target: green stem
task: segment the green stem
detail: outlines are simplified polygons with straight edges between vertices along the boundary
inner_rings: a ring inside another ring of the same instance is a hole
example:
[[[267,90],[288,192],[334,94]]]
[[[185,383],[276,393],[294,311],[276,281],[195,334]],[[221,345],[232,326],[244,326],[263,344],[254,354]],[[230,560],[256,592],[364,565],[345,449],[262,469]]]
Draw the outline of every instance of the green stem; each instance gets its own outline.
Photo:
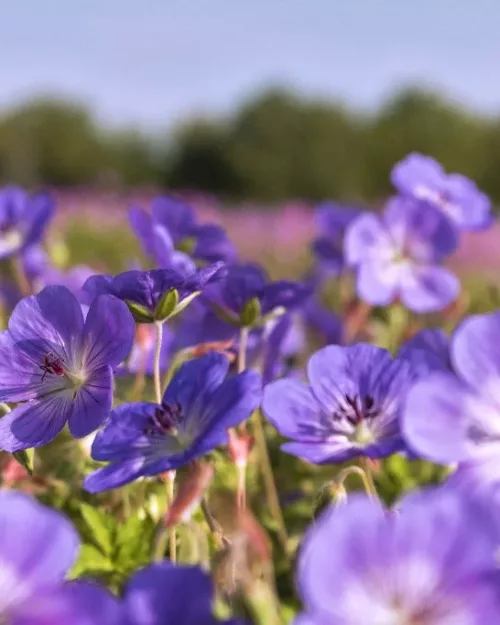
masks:
[[[278,536],[284,553],[288,558],[288,538],[284,519],[279,500],[278,492],[275,484],[272,466],[267,447],[264,428],[261,415],[260,410],[256,410],[253,416],[253,427],[255,442],[260,459],[260,466],[262,473],[266,495],[270,511],[278,528]]]
[[[345,468],[339,472],[335,481],[335,485],[344,489],[345,491],[344,482],[350,475],[357,475],[361,480],[366,493],[371,497],[378,499],[378,495],[370,475],[370,478],[362,467],[354,465]]]
[[[167,543],[170,542],[170,558],[172,562],[176,563],[176,533],[175,526],[168,528],[165,525],[162,517],[156,536],[153,549],[152,560],[155,562],[160,562],[164,560]],[[167,477],[167,495],[168,505],[172,505],[174,498],[174,490],[175,472],[171,472],[174,474]]]
[[[157,404],[161,404],[162,398],[161,380],[160,373],[160,361],[162,342],[163,331],[163,327],[161,322],[155,322],[156,336],[154,358],[154,384],[156,399]]]
[[[240,337],[238,353],[238,362],[237,360],[238,367],[238,374],[244,371],[246,367],[246,356],[248,341],[249,331],[249,327],[241,327],[240,332]]]
[[[170,558],[173,563],[175,563],[177,559],[177,549],[176,530],[175,525],[172,525],[169,530],[170,552]],[[174,501],[175,493],[175,471],[170,471],[167,477],[167,488],[169,504],[172,505]]]
[[[374,499],[379,500],[378,492],[374,481],[372,472],[367,458],[363,458],[361,461],[366,479],[367,487],[367,491],[370,496]]]

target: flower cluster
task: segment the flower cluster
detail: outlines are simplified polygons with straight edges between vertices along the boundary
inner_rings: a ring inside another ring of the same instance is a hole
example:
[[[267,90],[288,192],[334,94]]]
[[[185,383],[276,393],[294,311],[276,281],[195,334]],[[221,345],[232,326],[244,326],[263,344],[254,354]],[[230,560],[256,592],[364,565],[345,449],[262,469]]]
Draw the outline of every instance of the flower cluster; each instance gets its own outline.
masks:
[[[335,625],[477,625],[500,623],[499,530],[496,522],[500,500],[500,311],[467,315],[467,299],[460,299],[460,281],[447,264],[466,230],[483,230],[492,224],[490,200],[465,176],[448,173],[432,158],[413,153],[395,166],[390,177],[397,193],[377,212],[326,202],[317,208],[311,263],[300,280],[272,280],[262,265],[242,259],[221,225],[199,223],[191,206],[174,196],[156,197],[149,212],[132,206],[128,218],[148,263],[111,275],[82,266],[72,269],[61,267],[43,232],[54,210],[50,197],[10,187],[0,192],[0,261],[5,258],[0,350],[0,625],[242,625],[252,618],[256,624]],[[295,574],[301,611],[286,569],[292,559],[297,562]],[[351,492],[355,477],[360,478],[366,494]],[[271,577],[274,567],[281,577],[277,585]]]

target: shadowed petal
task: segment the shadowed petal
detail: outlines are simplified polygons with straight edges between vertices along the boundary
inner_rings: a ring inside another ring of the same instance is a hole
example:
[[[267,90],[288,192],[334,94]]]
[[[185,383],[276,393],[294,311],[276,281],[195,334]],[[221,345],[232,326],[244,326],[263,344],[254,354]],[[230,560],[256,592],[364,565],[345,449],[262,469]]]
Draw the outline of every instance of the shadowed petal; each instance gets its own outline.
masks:
[[[167,228],[174,242],[177,243],[183,238],[190,235],[195,224],[195,219],[192,209],[183,201],[170,196],[160,196],[153,200],[151,206],[151,212],[153,220],[158,223]]]
[[[96,368],[108,365],[116,368],[129,354],[133,344],[135,325],[134,320],[125,303],[112,295],[103,295],[94,300],[87,315],[84,327],[85,347],[83,362],[87,369]]]
[[[67,391],[52,395],[39,401],[34,401],[20,405],[0,419],[0,448],[6,451],[13,452],[34,447],[38,447],[46,444],[55,438],[63,428],[69,417],[72,407],[71,393]]]
[[[212,616],[212,584],[207,574],[197,567],[185,566],[175,566],[166,561],[148,567],[135,574],[129,583],[126,592],[126,603],[127,613],[131,615],[135,625],[157,625],[161,623],[170,623],[178,625],[215,624],[216,620]]]
[[[338,463],[353,458],[365,455],[366,449],[358,448],[348,442],[347,438],[339,436],[337,441],[325,442],[289,442],[281,445],[281,451],[297,457],[314,464],[333,463]]]
[[[112,406],[113,390],[113,379],[112,370],[110,366],[105,366],[98,369],[93,370],[83,386],[78,390],[72,404],[72,410],[68,422],[71,433],[74,437],[79,438],[86,436],[97,429],[105,420],[109,415]]]
[[[30,356],[19,350],[8,331],[0,332],[0,401],[10,401],[14,402],[37,398],[42,388],[41,379],[42,371],[39,366]]]
[[[96,493],[122,486],[131,482],[142,476],[146,461],[146,457],[135,455],[127,459],[116,463],[110,464],[105,467],[101,468],[87,476],[84,480],[83,487],[87,492]]]

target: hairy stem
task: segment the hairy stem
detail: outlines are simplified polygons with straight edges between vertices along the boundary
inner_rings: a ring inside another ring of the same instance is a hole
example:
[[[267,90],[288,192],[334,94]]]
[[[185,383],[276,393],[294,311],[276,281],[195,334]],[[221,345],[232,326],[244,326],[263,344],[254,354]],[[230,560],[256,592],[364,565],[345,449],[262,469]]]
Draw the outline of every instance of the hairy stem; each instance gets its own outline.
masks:
[[[170,558],[173,563],[175,563],[177,559],[176,530],[175,526],[173,524],[169,530],[170,554]],[[167,489],[168,495],[169,505],[173,505],[175,494],[175,471],[169,471],[167,479]]]
[[[163,327],[161,322],[155,322],[156,336],[154,358],[154,384],[156,400],[157,404],[161,404],[162,398],[162,393],[160,371],[160,360],[162,343],[163,331]]]
[[[237,363],[238,367],[238,374],[244,371],[246,367],[246,354],[248,342],[249,331],[249,327],[242,327],[240,330],[240,337],[238,353],[238,359]]]

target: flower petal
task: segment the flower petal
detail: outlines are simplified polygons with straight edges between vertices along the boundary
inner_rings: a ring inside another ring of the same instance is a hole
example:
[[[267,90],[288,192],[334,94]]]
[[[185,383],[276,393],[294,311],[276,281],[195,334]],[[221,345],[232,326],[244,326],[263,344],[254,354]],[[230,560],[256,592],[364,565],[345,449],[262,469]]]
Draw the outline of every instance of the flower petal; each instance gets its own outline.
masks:
[[[411,274],[400,284],[400,294],[403,304],[412,311],[423,313],[443,309],[454,301],[458,296],[460,292],[460,282],[456,276],[446,267],[436,266],[424,266],[420,267],[414,267]]]
[[[72,408],[71,392],[61,392],[49,396],[39,401],[34,401],[20,405],[0,419],[0,448],[11,453],[19,450],[42,446],[50,442],[60,433],[68,419]]]
[[[262,385],[261,376],[255,371],[246,370],[238,375],[228,379],[217,389],[200,413],[194,411],[188,415],[188,419],[183,428],[190,432],[199,433],[198,441],[193,448],[193,453],[199,454],[202,447],[205,451],[204,439],[212,438],[218,433],[225,439],[225,434],[228,429],[237,426],[252,415],[253,411],[257,409],[260,403],[262,394]]]
[[[356,287],[359,297],[366,302],[372,305],[382,306],[387,305],[395,299],[401,279],[401,271],[399,267],[393,264],[368,261],[360,265],[358,270]]]
[[[169,196],[161,196],[156,198],[152,201],[151,208],[152,219],[166,228],[175,243],[178,243],[184,237],[190,236],[195,223],[194,213],[188,204],[176,198]]]
[[[107,466],[99,469],[87,476],[84,480],[83,487],[87,492],[96,493],[122,486],[131,482],[137,479],[143,475],[143,471],[147,461],[144,456],[134,455],[125,460],[107,465]]]
[[[85,321],[84,330],[84,350],[83,365],[88,370],[108,365],[116,368],[129,354],[133,344],[135,325],[134,320],[126,304],[115,297],[110,295],[101,295],[91,305]]]
[[[127,586],[125,603],[127,612],[132,618],[134,625],[156,625],[160,623],[187,624],[215,623],[215,619],[212,620],[212,584],[207,574],[197,567],[179,565],[175,566],[168,562],[164,562],[157,564],[151,565],[135,574]]]
[[[435,373],[428,378],[417,382],[410,390],[407,397],[401,425],[403,436],[409,447],[424,458],[441,463],[449,463],[460,462],[469,458],[475,449],[469,437],[469,432],[473,422],[467,407],[470,403],[470,396],[463,384],[454,375],[443,373]]]
[[[192,414],[195,418],[199,418],[213,394],[223,381],[228,373],[229,367],[228,359],[223,354],[215,353],[210,353],[200,358],[194,359],[182,365],[168,386],[164,395],[164,402],[170,405],[180,404],[184,415]]]
[[[81,307],[77,299],[65,286],[47,286],[38,294],[24,298],[18,303],[13,312],[9,321],[9,330],[13,339],[26,354],[42,364],[44,356],[53,351],[65,360],[67,366],[71,367],[80,348],[82,331],[84,322]]]
[[[0,496],[0,564],[1,568],[0,583],[0,613],[4,614],[2,603],[6,600],[16,604],[15,598],[21,599],[23,595],[27,596],[37,589],[62,582],[77,556],[80,541],[77,533],[70,522],[60,513],[39,504],[35,499],[14,491],[1,491]]]
[[[0,401],[17,402],[37,398],[42,387],[41,380],[42,371],[37,363],[30,357],[17,347],[8,331],[0,332]]]
[[[81,438],[86,436],[95,431],[105,420],[109,415],[112,407],[113,391],[113,380],[112,369],[108,366],[104,366],[93,370],[83,386],[78,390],[72,404],[72,409],[68,421],[69,428],[72,435],[77,438]]]
[[[338,437],[337,441],[321,442],[291,442],[282,444],[280,449],[284,452],[302,459],[313,464],[330,464],[340,463],[353,458],[365,455],[364,450],[357,447],[349,443],[346,437]]]
[[[344,251],[347,264],[352,265],[358,265],[374,254],[377,249],[384,248],[391,248],[391,243],[388,234],[379,218],[375,214],[364,213],[359,216],[348,226],[345,237],[344,247]]]
[[[316,441],[321,438],[323,431],[321,420],[323,413],[321,406],[309,387],[299,381],[291,379],[282,379],[267,385],[264,390],[262,407],[264,415],[283,436],[304,441]]]
[[[491,390],[496,386],[500,386],[500,311],[489,314],[469,316],[459,327],[454,334],[451,346],[451,357],[454,369],[472,387],[478,391]],[[500,401],[500,389],[499,389],[498,397]]]

